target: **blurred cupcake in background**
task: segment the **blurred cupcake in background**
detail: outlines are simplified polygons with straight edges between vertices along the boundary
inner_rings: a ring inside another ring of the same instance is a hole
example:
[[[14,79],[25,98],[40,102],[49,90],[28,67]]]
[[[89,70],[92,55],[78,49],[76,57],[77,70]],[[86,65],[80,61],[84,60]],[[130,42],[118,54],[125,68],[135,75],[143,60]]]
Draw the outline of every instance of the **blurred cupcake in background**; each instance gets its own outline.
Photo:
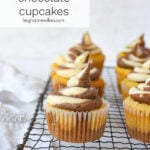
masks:
[[[52,71],[56,69],[57,69],[58,66],[63,64],[67,62],[74,62],[75,59],[80,55],[85,52],[89,52],[90,61],[93,65],[93,66],[97,68],[102,72],[102,70],[105,58],[104,54],[102,52],[101,48],[100,48],[94,44],[91,40],[89,33],[86,32],[83,36],[82,41],[80,44],[77,44],[68,50],[68,54],[67,55],[63,55],[59,56],[55,59],[55,62],[51,65],[51,69]]]
[[[120,53],[117,60],[117,66],[115,68],[116,75],[118,88],[121,93],[121,82],[127,77],[128,73],[132,71],[134,67],[141,67],[144,62],[150,59],[150,49],[146,48],[145,47],[144,41],[143,40],[143,36],[141,36],[138,40],[132,43],[130,47],[129,45],[127,51],[123,52]]]
[[[66,87],[67,85],[68,80],[72,77],[76,75],[84,69],[87,64],[88,64],[90,60],[89,59],[89,52],[85,52],[75,58],[74,62],[70,63],[65,63],[59,66],[55,71],[55,73],[53,73],[52,80],[52,85],[54,90],[56,91],[63,87]],[[91,65],[90,72],[89,77],[90,75],[91,85],[98,89],[98,92],[100,96],[102,96],[104,92],[105,82],[100,76],[100,70],[93,66],[94,65],[90,63]]]
[[[139,83],[144,83],[150,76],[150,58],[149,60],[145,62],[142,66],[143,67],[135,67],[127,76],[127,78],[126,78],[121,82],[121,86],[123,99],[124,99],[129,96],[129,89],[135,86],[135,87],[138,86]]]
[[[127,131],[131,137],[141,141],[150,143],[150,77],[145,81],[147,82],[138,85],[138,87],[132,87],[129,92],[129,94],[130,96],[126,98],[123,102],[125,115],[125,119],[126,123]]]

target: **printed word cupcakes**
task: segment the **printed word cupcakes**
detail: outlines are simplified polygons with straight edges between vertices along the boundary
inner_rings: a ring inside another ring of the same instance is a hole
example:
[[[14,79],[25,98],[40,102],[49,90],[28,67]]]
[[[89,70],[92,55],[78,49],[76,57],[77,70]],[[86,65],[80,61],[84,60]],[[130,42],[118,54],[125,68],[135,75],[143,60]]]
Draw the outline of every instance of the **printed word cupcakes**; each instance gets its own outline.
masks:
[[[78,143],[83,142],[89,142],[97,139],[101,137],[102,136],[104,131],[108,113],[109,108],[109,104],[102,98],[98,95],[98,92],[96,88],[91,86],[89,74],[90,72],[90,64],[87,64],[84,69],[76,75],[70,78],[67,83],[67,87],[63,88],[61,88],[56,92],[51,93],[44,102],[44,107],[45,109],[47,122],[50,133],[55,137],[63,141]]]

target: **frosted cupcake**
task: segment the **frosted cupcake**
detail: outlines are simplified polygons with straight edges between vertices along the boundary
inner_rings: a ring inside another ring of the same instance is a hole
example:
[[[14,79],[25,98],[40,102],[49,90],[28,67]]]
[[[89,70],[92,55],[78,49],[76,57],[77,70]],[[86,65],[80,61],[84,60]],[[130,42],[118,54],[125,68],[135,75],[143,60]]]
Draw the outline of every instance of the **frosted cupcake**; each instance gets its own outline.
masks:
[[[80,55],[85,52],[89,52],[90,56],[90,61],[93,65],[95,67],[99,69],[101,73],[102,70],[105,58],[104,54],[102,52],[101,48],[100,48],[91,41],[90,35],[86,32],[83,36],[82,41],[80,44],[77,44],[71,48],[69,50],[67,55],[57,57],[57,58],[53,64],[51,66],[52,70],[54,70],[59,66],[66,62],[74,62],[75,59]]]
[[[91,86],[89,75],[90,69],[90,65],[88,64],[80,73],[73,77],[69,79],[67,83],[67,87],[61,89],[60,88],[58,92],[51,93],[44,102],[44,106],[46,113],[47,124],[50,132],[53,136],[60,140],[64,141],[77,143],[84,142],[89,142],[97,139],[101,137],[103,134],[107,118],[109,106],[109,104],[103,99],[99,97],[98,92],[95,88]]]
[[[150,78],[148,78],[145,83],[141,84],[138,85],[138,87],[134,87],[130,89],[129,94],[130,96],[124,100],[123,104],[124,106],[125,117],[127,130],[130,136],[136,139],[141,141],[150,143]]]
[[[59,88],[67,86],[67,81],[73,76],[79,73],[86,66],[89,61],[89,52],[85,52],[83,53],[77,57],[76,58],[73,63],[65,63],[59,66],[55,72],[54,74],[53,72],[52,81],[53,88],[56,92]],[[99,95],[102,96],[103,94],[104,89],[105,85],[105,81],[100,77],[100,70],[93,66],[93,64],[91,64],[90,75],[89,74],[91,81],[91,85],[97,88],[98,90]]]
[[[116,76],[117,77],[117,85],[118,85],[118,88],[121,93],[121,82],[126,78],[128,73],[131,72],[134,69],[134,67],[141,67],[144,62],[150,59],[150,49],[148,49],[144,47],[144,43],[142,42],[141,43],[138,41],[137,44],[136,43],[134,43],[134,46],[131,46],[131,48],[129,49],[130,51],[124,53],[119,55],[118,59],[117,59],[117,67],[115,68]],[[141,43],[143,43],[142,45]],[[139,43],[140,43],[140,44]],[[120,56],[121,55],[121,56]]]
[[[135,86],[135,87],[138,86],[139,83],[144,83],[150,76],[150,60],[146,61],[142,66],[143,67],[135,67],[132,72],[131,72],[127,75],[127,79],[126,77],[121,83],[121,86],[123,99],[124,99],[129,96],[129,89]]]

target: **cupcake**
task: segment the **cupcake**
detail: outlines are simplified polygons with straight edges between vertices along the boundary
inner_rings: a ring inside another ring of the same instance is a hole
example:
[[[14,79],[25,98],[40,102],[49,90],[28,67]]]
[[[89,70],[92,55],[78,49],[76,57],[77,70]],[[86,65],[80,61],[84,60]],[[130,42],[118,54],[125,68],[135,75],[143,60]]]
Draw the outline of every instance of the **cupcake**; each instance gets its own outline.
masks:
[[[53,70],[57,69],[58,66],[61,65],[66,62],[74,62],[75,59],[80,55],[85,52],[89,52],[90,56],[90,60],[92,64],[93,62],[93,66],[97,68],[101,71],[102,71],[103,66],[105,58],[104,54],[102,53],[101,49],[92,42],[89,34],[87,33],[86,32],[83,36],[82,41],[81,43],[76,45],[69,49],[69,50],[67,55],[57,57],[57,58],[53,64],[51,65],[51,69]]]
[[[102,136],[104,131],[108,113],[109,108],[109,104],[102,98],[98,95],[98,92],[96,88],[91,86],[89,74],[90,72],[90,64],[88,64],[83,70],[76,75],[70,78],[67,83],[67,87],[59,89],[57,92],[53,92],[49,94],[47,98],[44,102],[44,106],[46,114],[46,118],[49,131],[52,135],[58,139],[63,141],[76,143],[89,142],[97,139],[101,137]]]
[[[85,52],[80,55],[81,56],[76,57],[76,58],[73,63],[66,63],[59,66],[55,71],[52,76],[52,85],[54,90],[57,91],[59,88],[67,86],[67,81],[73,76],[77,74],[86,66],[89,61],[89,52]],[[93,66],[93,64],[91,64],[90,75],[91,82],[92,86],[96,87],[98,90],[99,95],[102,96],[104,92],[105,82],[100,76],[100,70]]]
[[[130,136],[136,139],[141,141],[150,143],[150,78],[148,78],[145,83],[139,84],[138,87],[132,87],[129,92],[129,94],[130,96],[125,99],[123,103],[124,106],[125,118],[127,130]]]
[[[141,40],[138,40],[136,45],[136,43],[133,44],[127,52],[120,54],[117,60],[117,67],[115,69],[117,79],[117,83],[119,91],[121,92],[121,82],[126,78],[128,73],[132,71],[134,67],[141,67],[143,63],[149,59],[150,57],[150,49],[146,48],[143,46],[141,46],[145,44],[142,42],[140,43],[139,41]]]
[[[129,96],[129,89],[133,87],[138,85],[140,83],[144,83],[147,79],[148,78],[150,77],[150,60],[146,61],[142,66],[143,67],[135,67],[132,72],[131,72],[127,75],[127,79],[126,77],[121,83],[121,86],[123,99],[124,99]]]

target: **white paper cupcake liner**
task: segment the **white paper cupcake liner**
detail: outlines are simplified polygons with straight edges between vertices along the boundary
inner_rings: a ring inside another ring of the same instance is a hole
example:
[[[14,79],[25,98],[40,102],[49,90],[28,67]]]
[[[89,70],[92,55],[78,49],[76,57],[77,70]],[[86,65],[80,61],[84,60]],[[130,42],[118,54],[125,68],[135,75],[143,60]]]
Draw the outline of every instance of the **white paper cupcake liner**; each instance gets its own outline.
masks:
[[[150,143],[150,112],[140,109],[136,109],[131,106],[127,106],[124,102],[124,105],[125,117],[127,130],[130,136],[136,139],[141,141]]]
[[[78,143],[83,142],[87,142],[95,140],[101,137],[102,136],[104,131],[108,113],[109,108],[109,104],[105,101],[103,101],[104,105],[104,107],[92,111],[86,112],[77,112],[66,110],[61,109],[59,108],[49,107],[49,108],[48,112],[46,109],[46,115],[48,127],[51,134],[58,139],[62,140],[63,141]]]

